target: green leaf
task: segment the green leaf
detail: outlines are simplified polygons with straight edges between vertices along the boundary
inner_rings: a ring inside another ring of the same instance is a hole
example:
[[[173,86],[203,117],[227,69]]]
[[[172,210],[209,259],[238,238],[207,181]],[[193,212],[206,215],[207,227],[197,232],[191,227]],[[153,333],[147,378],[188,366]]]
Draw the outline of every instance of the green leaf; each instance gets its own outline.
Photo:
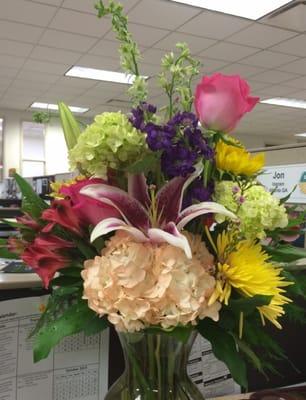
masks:
[[[232,335],[236,343],[239,348],[248,358],[253,365],[258,371],[263,372],[263,369],[261,361],[254,352],[248,344],[244,341],[240,339],[237,335],[232,333]]]
[[[102,318],[97,315],[95,315],[95,316],[90,322],[90,324],[88,324],[85,326],[84,327],[84,332],[86,336],[88,336],[96,334],[101,332],[110,326],[110,325],[106,317],[102,317]]]
[[[131,165],[127,168],[128,173],[137,174],[143,173],[146,174],[151,171],[155,171],[156,170],[156,166],[159,161],[158,156],[157,158],[157,153],[149,153],[145,155],[145,157]]]
[[[288,262],[295,261],[302,258],[306,258],[306,250],[292,246],[288,244],[284,245],[280,245],[277,247],[268,246],[264,246],[265,251],[270,255],[273,261],[283,263]]]
[[[66,143],[68,150],[70,150],[76,145],[79,135],[80,137],[81,131],[78,123],[71,112],[69,108],[65,103],[61,102],[58,103],[59,115],[60,119],[65,138]]]
[[[19,259],[19,256],[11,252],[6,248],[2,247],[1,249],[0,247],[0,256],[1,258],[12,259]]]
[[[212,350],[214,354],[218,359],[226,364],[234,380],[242,387],[247,388],[247,375],[246,364],[241,355],[237,349],[235,341],[233,337],[227,331],[223,329],[216,323],[208,318],[199,321],[197,328],[200,334],[210,342],[212,346]]]
[[[58,277],[53,279],[51,282],[52,287],[57,286],[82,286],[83,281],[82,280],[80,277],[68,276],[62,275]]]
[[[254,312],[257,308],[258,307],[266,305],[269,305],[273,296],[256,295],[252,297],[251,297],[236,299],[231,300],[228,307],[231,311],[239,313],[243,311],[244,315],[248,315]]]
[[[34,347],[34,362],[40,361],[48,356],[52,348],[56,346],[63,338],[83,331],[85,326],[90,326],[97,316],[93,311],[89,309],[86,301],[82,300],[66,309],[60,317],[44,325],[35,336]],[[101,330],[107,328],[106,324],[101,325]]]
[[[42,212],[48,208],[49,208],[48,204],[43,201],[35,192],[29,183],[23,178],[19,174],[14,174],[14,177],[23,197],[22,200],[22,210],[26,213],[30,215],[33,219],[38,220],[41,216]]]
[[[280,199],[280,204],[285,204],[290,198],[292,194],[296,189],[297,185],[295,185],[291,192],[286,196]]]

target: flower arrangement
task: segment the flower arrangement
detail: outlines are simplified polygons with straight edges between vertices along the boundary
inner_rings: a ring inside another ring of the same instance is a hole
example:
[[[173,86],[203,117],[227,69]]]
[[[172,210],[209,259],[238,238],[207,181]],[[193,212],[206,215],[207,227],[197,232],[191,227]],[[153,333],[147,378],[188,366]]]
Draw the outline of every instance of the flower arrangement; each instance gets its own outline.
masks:
[[[19,257],[40,276],[46,288],[51,288],[52,293],[35,331],[34,359],[39,362],[63,337],[82,331],[88,334],[102,331],[112,324],[119,331],[137,332],[156,329],[184,340],[188,332],[196,330],[211,342],[215,355],[227,364],[234,379],[242,386],[247,387],[246,363],[250,362],[261,371],[272,369],[271,359],[285,355],[262,328],[268,321],[281,329],[281,317],[286,313],[293,318],[305,319],[303,312],[293,301],[297,295],[305,296],[305,277],[295,263],[306,254],[284,241],[287,234],[299,234],[295,227],[304,220],[304,215],[290,218],[283,201],[276,198],[257,182],[257,177],[264,165],[264,154],[252,156],[232,134],[240,119],[255,107],[259,99],[251,96],[248,83],[238,76],[226,76],[219,73],[203,77],[193,94],[192,84],[199,71],[199,63],[192,58],[186,44],[178,43],[175,53],[169,53],[162,60],[162,71],[158,79],[169,100],[168,105],[159,110],[147,101],[147,80],[139,74],[140,53],[127,28],[127,19],[122,12],[122,7],[111,0],[106,7],[101,0],[96,7],[100,17],[110,15],[120,46],[121,64],[126,73],[134,75],[134,81],[129,91],[133,107],[130,113],[106,112],[96,116],[93,123],[82,132],[66,104],[59,103],[60,116],[69,152],[71,168],[83,174],[68,182],[56,182],[53,187],[51,206],[37,196],[26,181],[16,174],[15,178],[22,192],[24,216],[16,221],[21,237],[9,239],[6,249],[2,249],[6,256]],[[258,349],[265,350],[259,358]]]

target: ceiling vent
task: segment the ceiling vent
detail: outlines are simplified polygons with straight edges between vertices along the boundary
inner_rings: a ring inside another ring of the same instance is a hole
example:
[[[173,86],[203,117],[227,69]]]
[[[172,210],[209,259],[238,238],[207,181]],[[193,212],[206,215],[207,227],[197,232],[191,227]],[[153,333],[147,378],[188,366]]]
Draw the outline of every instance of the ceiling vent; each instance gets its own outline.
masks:
[[[260,22],[286,29],[293,30],[299,32],[306,32],[306,0],[294,0],[288,4],[265,16],[260,20]]]

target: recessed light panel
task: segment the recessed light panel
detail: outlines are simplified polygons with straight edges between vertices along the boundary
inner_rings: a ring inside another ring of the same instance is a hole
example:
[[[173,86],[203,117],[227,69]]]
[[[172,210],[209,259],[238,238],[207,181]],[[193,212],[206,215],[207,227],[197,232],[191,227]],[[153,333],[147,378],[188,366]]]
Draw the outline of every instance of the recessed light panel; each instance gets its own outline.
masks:
[[[56,111],[58,110],[58,105],[56,104],[51,104],[45,103],[35,102],[29,107],[37,109],[43,109],[47,110]],[[90,109],[88,108],[72,106],[68,106],[71,112],[78,113],[84,113],[88,111]]]
[[[67,71],[65,75],[71,77],[83,78],[110,82],[126,84],[133,84],[135,79],[135,75],[131,74],[126,74],[119,72],[103,70],[84,67],[78,66],[74,66],[69,70]],[[149,77],[145,76],[143,77],[146,79]]]
[[[175,2],[220,12],[227,14],[238,16],[253,20],[256,20],[283,6],[284,5],[289,3],[292,1],[284,0],[243,0],[169,0]]]
[[[302,137],[306,137],[306,133],[298,133],[300,134],[295,134],[295,136]]]
[[[302,100],[285,98],[272,98],[268,99],[260,101],[260,103],[268,104],[273,105],[288,107],[297,108],[306,109],[306,101]]]

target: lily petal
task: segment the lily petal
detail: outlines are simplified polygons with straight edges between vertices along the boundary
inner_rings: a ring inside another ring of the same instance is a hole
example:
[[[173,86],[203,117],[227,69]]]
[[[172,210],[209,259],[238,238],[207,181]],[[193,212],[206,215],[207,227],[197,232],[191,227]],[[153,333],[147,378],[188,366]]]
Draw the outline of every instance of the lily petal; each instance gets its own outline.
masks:
[[[132,197],[138,200],[143,206],[147,208],[150,206],[151,202],[148,192],[148,187],[146,181],[145,175],[143,174],[128,174],[128,194]]]
[[[215,202],[202,202],[188,207],[181,212],[177,221],[176,222],[177,228],[179,231],[183,229],[185,225],[198,216],[210,213],[221,214],[226,216],[234,220],[237,220],[237,216],[228,210],[222,205]]]
[[[157,195],[158,215],[160,215],[160,224],[166,223],[168,222],[177,220],[182,207],[183,196],[186,189],[201,173],[203,169],[203,165],[199,163],[195,167],[195,172],[187,177],[176,177],[172,179],[160,189]]]
[[[143,233],[143,232],[136,228],[128,225],[123,221],[119,219],[115,218],[109,218],[102,221],[96,225],[91,234],[91,243],[99,237],[116,230],[124,230],[130,233],[137,241],[142,242],[148,241],[148,239]]]
[[[148,235],[151,240],[158,243],[166,242],[173,246],[181,248],[186,254],[187,258],[192,259],[192,252],[187,238],[179,232],[174,222],[169,222],[165,228],[166,230],[156,228],[152,228],[148,230]]]
[[[80,193],[100,201],[101,203],[106,204],[113,207],[118,210],[128,225],[134,226],[138,228],[143,230],[147,230],[149,226],[149,220],[148,213],[140,202],[127,194],[126,192],[116,187],[114,187],[104,184],[96,184],[94,185],[89,185],[81,189]]]

